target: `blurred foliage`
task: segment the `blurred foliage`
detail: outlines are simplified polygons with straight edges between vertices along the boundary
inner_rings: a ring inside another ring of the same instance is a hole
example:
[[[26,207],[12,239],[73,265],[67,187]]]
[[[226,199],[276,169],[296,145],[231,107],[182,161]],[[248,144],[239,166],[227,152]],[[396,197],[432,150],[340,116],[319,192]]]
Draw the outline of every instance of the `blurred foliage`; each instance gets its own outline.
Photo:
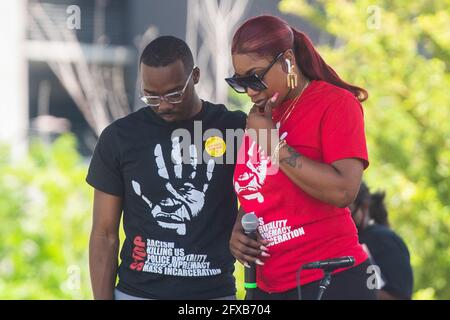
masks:
[[[323,57],[346,81],[365,88],[369,91],[369,99],[364,103],[367,138],[371,165],[365,174],[365,179],[373,191],[379,189],[385,190],[392,228],[402,236],[410,249],[415,278],[415,299],[450,299],[450,124],[450,27],[450,0],[391,1],[387,0],[372,1],[320,0],[313,1],[293,0],[282,0],[279,7],[282,11],[300,16],[323,32],[322,37],[331,40],[317,47]]]
[[[236,295],[238,300],[243,300],[245,297],[244,278],[244,267],[241,263],[237,261],[235,264],[235,270],[234,275],[236,279],[236,283],[237,293]]]
[[[248,114],[253,104],[247,94],[242,94],[238,93],[235,91],[230,87],[228,93],[229,102],[228,103],[227,108],[231,110],[239,110],[244,112]]]
[[[20,160],[11,160],[7,147],[0,148],[0,229],[0,299],[86,299],[91,297],[88,270],[88,244],[91,221],[90,211],[92,200],[92,192],[85,182],[86,168],[76,150],[76,142],[74,136],[66,135],[56,140],[50,147],[36,141],[31,143],[29,155]]]

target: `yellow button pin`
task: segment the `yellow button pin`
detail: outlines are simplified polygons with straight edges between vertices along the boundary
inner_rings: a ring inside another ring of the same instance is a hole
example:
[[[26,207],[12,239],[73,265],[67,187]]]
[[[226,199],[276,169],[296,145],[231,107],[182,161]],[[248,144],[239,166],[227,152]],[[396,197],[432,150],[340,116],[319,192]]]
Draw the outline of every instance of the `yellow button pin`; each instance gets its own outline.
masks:
[[[221,137],[216,136],[212,136],[207,139],[205,143],[205,149],[208,154],[213,157],[219,157],[223,155],[225,153],[226,149],[226,145],[224,141]]]

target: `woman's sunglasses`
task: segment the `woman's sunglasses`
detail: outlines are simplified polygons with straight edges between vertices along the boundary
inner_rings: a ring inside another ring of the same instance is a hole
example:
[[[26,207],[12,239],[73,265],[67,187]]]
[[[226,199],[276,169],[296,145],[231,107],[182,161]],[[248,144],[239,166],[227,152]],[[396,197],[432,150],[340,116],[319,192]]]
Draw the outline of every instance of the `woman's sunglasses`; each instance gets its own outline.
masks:
[[[262,91],[268,88],[266,84],[263,81],[263,79],[266,74],[271,68],[279,59],[283,54],[282,52],[278,54],[263,72],[261,75],[253,74],[248,76],[242,77],[237,77],[235,74],[233,77],[225,78],[225,80],[236,92],[241,93],[246,93],[248,88],[249,88],[255,91]]]

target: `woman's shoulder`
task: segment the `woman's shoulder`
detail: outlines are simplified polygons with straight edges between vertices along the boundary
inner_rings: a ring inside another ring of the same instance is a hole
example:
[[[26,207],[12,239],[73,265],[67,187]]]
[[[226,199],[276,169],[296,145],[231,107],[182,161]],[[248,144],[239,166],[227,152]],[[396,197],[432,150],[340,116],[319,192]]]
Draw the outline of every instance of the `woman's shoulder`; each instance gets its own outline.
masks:
[[[342,114],[351,114],[360,113],[364,114],[363,110],[362,105],[358,99],[349,91],[345,89],[324,81],[319,80],[314,82],[315,86],[313,92],[312,99],[318,103],[314,102],[314,105],[320,105],[321,113],[324,115],[337,113]]]
[[[313,92],[318,95],[323,99],[330,101],[345,101],[359,103],[358,99],[353,95],[353,93],[343,88],[337,86],[331,83],[321,80],[314,80],[313,82],[314,88]]]

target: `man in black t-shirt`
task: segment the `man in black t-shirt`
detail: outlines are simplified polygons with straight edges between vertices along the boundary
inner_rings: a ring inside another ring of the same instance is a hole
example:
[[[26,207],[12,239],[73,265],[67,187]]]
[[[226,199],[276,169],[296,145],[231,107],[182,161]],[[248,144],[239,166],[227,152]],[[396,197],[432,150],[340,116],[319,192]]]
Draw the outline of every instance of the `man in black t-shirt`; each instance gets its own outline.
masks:
[[[142,100],[148,105],[113,123],[104,129],[95,148],[86,180],[94,189],[94,215],[90,243],[90,271],[94,299],[231,299],[235,297],[234,260],[229,250],[229,240],[237,213],[237,203],[232,184],[232,178],[236,152],[245,128],[246,116],[243,112],[230,112],[222,105],[216,105],[200,99],[193,88],[200,78],[199,68],[194,67],[192,54],[185,42],[169,35],[154,40],[143,51],[140,61],[140,70],[142,78]],[[125,238],[120,254],[121,262],[118,267],[119,233],[119,224],[122,213]],[[117,275],[120,280],[115,288]],[[233,132],[229,140],[229,129]]]
[[[383,203],[384,193],[379,193],[371,194],[365,183],[362,183],[357,196],[355,200],[350,207],[354,221],[358,229],[359,240],[361,244],[365,245],[373,265],[379,268],[374,271],[380,271],[378,279],[378,300],[411,299],[413,287],[413,273],[410,261],[410,255],[407,247],[403,240],[389,227],[387,216],[387,211]]]

